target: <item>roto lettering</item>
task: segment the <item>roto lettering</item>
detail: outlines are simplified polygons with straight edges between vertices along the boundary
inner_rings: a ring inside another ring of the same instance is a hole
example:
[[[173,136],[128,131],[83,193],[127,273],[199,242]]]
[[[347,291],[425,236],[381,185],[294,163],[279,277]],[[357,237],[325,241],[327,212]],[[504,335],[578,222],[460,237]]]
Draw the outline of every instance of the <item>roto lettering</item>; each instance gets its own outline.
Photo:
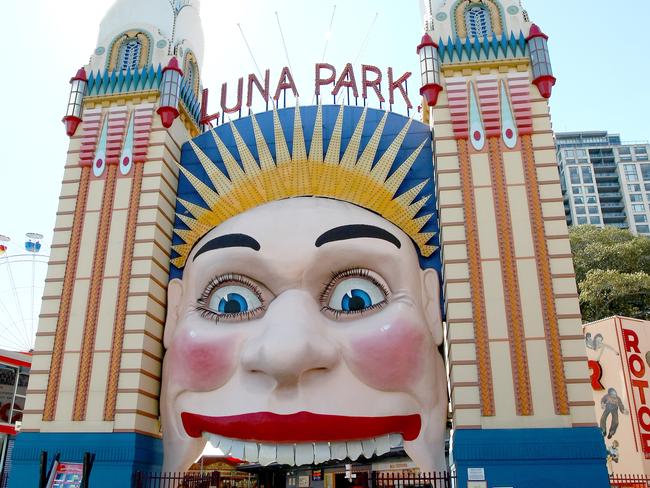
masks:
[[[382,91],[382,81],[386,78],[388,89],[388,101],[391,106],[395,103],[395,92],[399,92],[409,110],[413,107],[408,95],[407,82],[413,73],[406,72],[396,79],[393,68],[389,67],[385,78],[380,68],[370,65],[361,65],[360,85],[352,64],[347,63],[338,77],[336,69],[333,65],[326,63],[317,63],[315,67],[315,89],[314,94],[318,97],[324,94],[322,88],[333,84],[330,94],[336,97],[344,87],[348,89],[355,98],[362,98],[365,103],[371,94],[382,104],[386,101]],[[228,96],[228,83],[223,83],[221,89],[220,105],[222,113],[227,114],[240,112],[245,107],[250,109],[255,95],[260,96],[267,105],[271,99],[276,102],[290,89],[294,97],[299,97],[299,92],[289,67],[284,67],[275,86],[275,92],[271,92],[271,79],[270,70],[266,70],[262,81],[256,74],[248,74],[246,86],[246,97],[244,101],[244,78],[238,78],[236,100],[232,102],[232,94]],[[219,112],[208,116],[208,89],[204,89],[203,93],[201,123],[206,124],[221,117]]]
[[[639,348],[639,338],[635,331],[630,329],[623,329],[623,336],[629,369],[631,376],[631,382],[632,388],[636,390],[640,404],[637,409],[636,414],[638,424],[644,453],[650,453],[650,409],[646,395],[646,390],[650,384],[645,379],[646,367]]]

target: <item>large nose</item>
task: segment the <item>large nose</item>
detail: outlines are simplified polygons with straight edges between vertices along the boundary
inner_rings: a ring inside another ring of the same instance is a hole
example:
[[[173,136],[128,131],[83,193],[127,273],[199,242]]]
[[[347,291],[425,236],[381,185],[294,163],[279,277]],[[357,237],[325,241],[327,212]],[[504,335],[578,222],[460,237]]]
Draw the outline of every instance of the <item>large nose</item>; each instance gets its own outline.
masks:
[[[339,361],[339,353],[337,345],[329,335],[327,325],[317,302],[309,293],[299,290],[289,290],[277,296],[270,305],[263,319],[264,329],[260,334],[248,340],[244,346],[242,357],[243,367],[249,372],[266,374],[276,380],[277,387],[294,387],[306,373],[331,370]]]

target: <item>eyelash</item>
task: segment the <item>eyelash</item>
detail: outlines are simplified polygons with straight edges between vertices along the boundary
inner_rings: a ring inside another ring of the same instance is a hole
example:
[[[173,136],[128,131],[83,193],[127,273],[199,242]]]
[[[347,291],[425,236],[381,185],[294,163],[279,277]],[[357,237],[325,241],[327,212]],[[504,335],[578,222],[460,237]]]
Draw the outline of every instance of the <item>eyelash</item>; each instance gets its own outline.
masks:
[[[387,303],[390,297],[390,291],[385,284],[376,279],[369,270],[361,268],[352,268],[333,273],[329,282],[323,285],[324,288],[320,295],[321,312],[326,312],[332,316],[336,321],[343,316],[348,317],[358,315],[362,315],[382,309]],[[385,300],[366,309],[357,311],[345,312],[328,307],[329,296],[339,283],[344,279],[350,277],[357,277],[364,278],[370,281],[382,291],[386,298]]]
[[[262,314],[266,309],[262,294],[257,284],[250,279],[242,275],[229,273],[212,278],[197,301],[197,306],[194,307],[196,312],[198,312],[202,318],[216,322],[223,321],[246,321],[251,320]],[[226,313],[218,314],[207,306],[212,293],[215,289],[223,285],[233,283],[245,286],[251,290],[257,297],[262,305],[255,310],[237,313]]]

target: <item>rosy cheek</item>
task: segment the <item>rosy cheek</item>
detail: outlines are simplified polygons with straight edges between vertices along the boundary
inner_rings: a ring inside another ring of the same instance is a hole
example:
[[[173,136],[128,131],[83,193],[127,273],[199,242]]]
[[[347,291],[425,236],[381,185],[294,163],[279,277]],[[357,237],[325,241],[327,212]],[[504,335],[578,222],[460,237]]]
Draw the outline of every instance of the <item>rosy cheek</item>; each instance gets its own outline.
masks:
[[[174,343],[168,353],[172,355],[173,367],[170,363],[169,373],[187,389],[197,391],[213,390],[222,386],[232,375],[236,367],[235,354],[238,342],[237,335],[220,332],[216,334],[193,334],[184,331],[174,337]]]
[[[395,320],[391,323],[354,334],[346,351],[346,361],[361,380],[370,386],[382,390],[403,390],[407,387],[414,384],[420,377],[430,342],[424,325],[420,325],[404,320]]]

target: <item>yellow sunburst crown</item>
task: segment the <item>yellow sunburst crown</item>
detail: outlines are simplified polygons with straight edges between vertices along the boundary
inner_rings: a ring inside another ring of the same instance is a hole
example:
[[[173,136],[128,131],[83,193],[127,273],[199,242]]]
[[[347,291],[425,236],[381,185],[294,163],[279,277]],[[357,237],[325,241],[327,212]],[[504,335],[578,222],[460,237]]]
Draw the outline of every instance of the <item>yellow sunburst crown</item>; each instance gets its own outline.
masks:
[[[427,194],[418,198],[430,180],[425,179],[396,195],[426,144],[431,144],[430,132],[402,163],[390,172],[412,124],[409,118],[375,164],[375,160],[389,113],[385,112],[362,151],[361,146],[368,109],[363,110],[345,150],[341,156],[345,107],[339,109],[326,152],[323,147],[323,106],[318,104],[309,153],[304,135],[300,107],[295,107],[292,149],[290,152],[277,108],[273,110],[273,125],[275,152],[273,156],[255,115],[250,116],[258,156],[257,160],[233,121],[229,123],[239,156],[239,163],[218,134],[223,126],[210,131],[225,172],[191,139],[189,144],[210,182],[189,171],[183,164],[179,165],[180,170],[207,207],[199,205],[178,197],[178,202],[187,212],[178,212],[175,233],[182,242],[171,247],[179,255],[172,260],[172,264],[179,269],[183,267],[192,248],[205,234],[229,218],[268,202],[302,196],[327,197],[352,203],[377,213],[404,231],[415,243],[424,257],[430,257],[437,248],[429,243],[436,233],[422,231],[434,214],[418,215],[433,195]],[[431,160],[429,177],[433,172],[433,160]]]

